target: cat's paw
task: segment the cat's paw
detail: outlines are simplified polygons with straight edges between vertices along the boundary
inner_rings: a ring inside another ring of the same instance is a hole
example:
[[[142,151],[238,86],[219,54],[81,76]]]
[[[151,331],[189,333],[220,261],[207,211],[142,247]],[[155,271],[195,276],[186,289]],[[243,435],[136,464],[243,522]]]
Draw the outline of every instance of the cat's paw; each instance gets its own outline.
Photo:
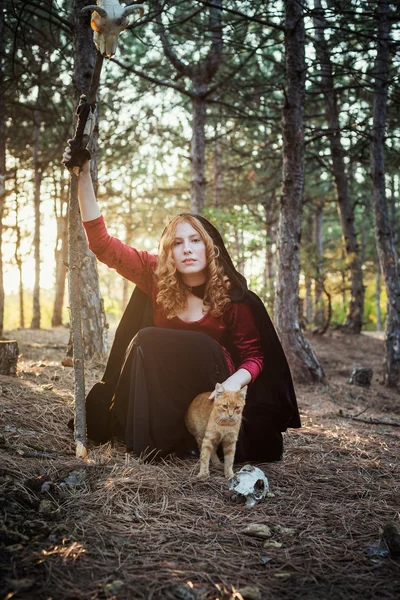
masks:
[[[201,471],[197,474],[196,478],[199,479],[204,479],[209,477],[209,472],[201,472]]]
[[[228,479],[234,475],[234,473],[232,469],[229,470],[224,472],[224,475],[226,479]]]

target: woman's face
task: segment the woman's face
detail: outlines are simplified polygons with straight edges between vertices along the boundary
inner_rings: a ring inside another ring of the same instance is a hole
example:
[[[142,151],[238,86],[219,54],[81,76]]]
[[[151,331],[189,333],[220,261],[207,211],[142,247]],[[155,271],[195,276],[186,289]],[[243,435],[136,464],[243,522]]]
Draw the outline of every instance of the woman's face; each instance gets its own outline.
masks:
[[[188,222],[182,222],[177,225],[175,233],[175,239],[172,246],[172,255],[177,271],[182,274],[184,281],[188,284],[196,285],[193,281],[193,275],[197,275],[204,272],[207,265],[206,250],[206,246],[204,241],[198,232]]]

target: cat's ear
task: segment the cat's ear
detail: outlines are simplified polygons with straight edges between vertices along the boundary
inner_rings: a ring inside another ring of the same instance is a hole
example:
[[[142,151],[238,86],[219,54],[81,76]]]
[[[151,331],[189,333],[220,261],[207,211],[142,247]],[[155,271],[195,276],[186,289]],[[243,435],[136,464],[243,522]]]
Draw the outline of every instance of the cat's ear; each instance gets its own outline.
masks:
[[[242,399],[245,400],[247,392],[247,386],[243,387],[240,391],[240,394]]]
[[[218,383],[217,382],[215,388],[216,396],[222,395],[224,391],[222,384]]]

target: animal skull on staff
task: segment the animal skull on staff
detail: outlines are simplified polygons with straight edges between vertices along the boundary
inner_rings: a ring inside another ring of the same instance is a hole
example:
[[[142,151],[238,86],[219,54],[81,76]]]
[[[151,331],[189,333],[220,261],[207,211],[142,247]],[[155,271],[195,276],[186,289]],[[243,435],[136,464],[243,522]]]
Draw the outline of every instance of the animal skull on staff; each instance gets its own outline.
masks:
[[[84,7],[81,12],[92,11],[91,26],[94,32],[94,42],[99,52],[104,56],[109,58],[115,55],[119,33],[129,27],[129,21],[128,17],[138,9],[142,17],[144,10],[144,4],[132,4],[124,7],[119,4],[118,0],[98,0],[98,4]]]

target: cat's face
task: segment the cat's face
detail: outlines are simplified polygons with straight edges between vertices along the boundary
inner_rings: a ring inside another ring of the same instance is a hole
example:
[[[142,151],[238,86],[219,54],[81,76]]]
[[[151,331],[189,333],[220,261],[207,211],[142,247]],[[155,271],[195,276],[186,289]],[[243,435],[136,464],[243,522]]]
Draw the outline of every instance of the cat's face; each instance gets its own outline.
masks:
[[[214,401],[215,409],[217,413],[217,419],[220,424],[233,425],[240,422],[245,404],[246,393],[247,391],[247,386],[238,391],[225,391],[221,384],[216,384],[216,393]]]

